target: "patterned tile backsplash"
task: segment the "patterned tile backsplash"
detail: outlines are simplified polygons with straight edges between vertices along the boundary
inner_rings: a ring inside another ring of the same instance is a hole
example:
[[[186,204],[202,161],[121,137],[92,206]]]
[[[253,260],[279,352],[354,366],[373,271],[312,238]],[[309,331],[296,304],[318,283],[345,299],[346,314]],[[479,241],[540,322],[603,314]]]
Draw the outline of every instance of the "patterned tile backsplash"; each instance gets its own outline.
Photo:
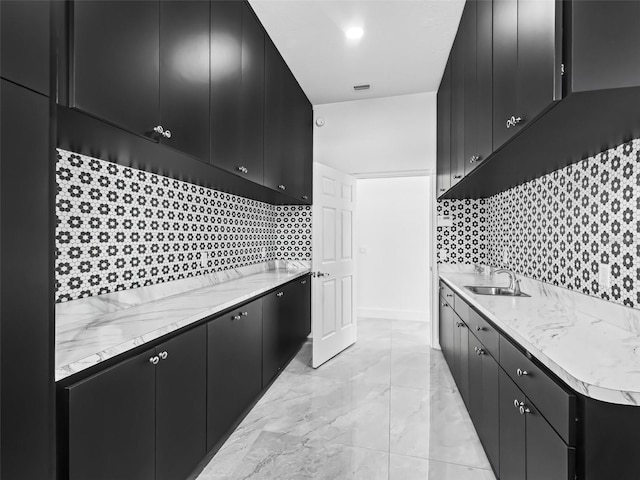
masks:
[[[474,263],[474,250],[485,248],[486,263],[496,266],[506,266],[526,276],[632,307],[640,308],[640,139],[636,139],[542,177],[483,200],[451,200],[438,202],[438,212],[450,211],[458,216],[454,221],[455,228],[438,230],[438,251],[455,242],[456,248],[450,249],[450,256],[439,260],[461,263]],[[478,221],[486,225],[486,243],[482,243],[481,236],[477,238],[465,236],[462,242],[460,232],[472,231]],[[600,263],[610,267],[610,286],[601,285],[599,281]],[[478,255],[479,263],[483,262],[482,255]],[[506,249],[507,261],[502,260]]]
[[[275,206],[58,149],[56,215],[56,302],[60,302],[179,279],[253,264],[269,260],[311,260],[311,206]]]

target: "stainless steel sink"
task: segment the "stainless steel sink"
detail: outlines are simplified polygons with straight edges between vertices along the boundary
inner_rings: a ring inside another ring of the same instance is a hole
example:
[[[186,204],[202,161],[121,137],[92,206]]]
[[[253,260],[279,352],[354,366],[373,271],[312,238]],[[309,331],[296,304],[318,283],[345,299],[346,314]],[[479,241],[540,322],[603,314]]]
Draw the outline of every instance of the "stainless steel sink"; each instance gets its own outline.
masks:
[[[506,296],[523,297],[530,297],[530,295],[521,292],[517,293],[512,288],[495,286],[464,286],[469,290],[474,293],[482,295]]]

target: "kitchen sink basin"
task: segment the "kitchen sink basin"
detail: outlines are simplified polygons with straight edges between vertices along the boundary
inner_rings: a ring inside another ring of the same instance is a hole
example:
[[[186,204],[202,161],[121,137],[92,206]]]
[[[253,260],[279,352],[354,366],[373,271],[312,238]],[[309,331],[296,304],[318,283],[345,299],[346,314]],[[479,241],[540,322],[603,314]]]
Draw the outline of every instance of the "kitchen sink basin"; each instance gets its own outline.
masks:
[[[507,287],[491,286],[464,286],[469,290],[474,293],[482,295],[505,296],[530,297],[530,295],[521,292],[517,293],[512,289]]]

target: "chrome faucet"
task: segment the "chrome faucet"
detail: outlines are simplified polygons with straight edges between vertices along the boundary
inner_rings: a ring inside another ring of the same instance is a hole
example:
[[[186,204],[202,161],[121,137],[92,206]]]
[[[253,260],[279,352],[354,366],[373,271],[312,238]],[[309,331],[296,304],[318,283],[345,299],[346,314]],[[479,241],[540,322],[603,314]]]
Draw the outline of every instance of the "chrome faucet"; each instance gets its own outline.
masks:
[[[518,280],[515,273],[509,269],[502,268],[495,270],[495,274],[505,273],[509,275],[510,281],[509,288],[513,290],[514,295],[521,295],[520,284],[520,280]]]

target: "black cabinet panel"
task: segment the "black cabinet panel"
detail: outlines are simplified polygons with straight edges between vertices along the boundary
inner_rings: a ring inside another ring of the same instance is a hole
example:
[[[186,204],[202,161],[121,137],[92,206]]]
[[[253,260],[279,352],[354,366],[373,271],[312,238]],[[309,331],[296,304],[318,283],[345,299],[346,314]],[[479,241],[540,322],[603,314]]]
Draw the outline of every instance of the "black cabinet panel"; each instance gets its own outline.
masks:
[[[451,61],[447,62],[437,94],[437,196],[444,193],[450,188],[451,148]]]
[[[477,64],[477,2],[473,0],[466,3],[461,21],[460,29],[462,30],[462,53],[464,64],[464,142],[463,171],[465,175],[474,169],[477,164],[475,160],[477,153],[478,115]]]
[[[156,367],[155,401],[156,405],[156,431],[155,435],[156,465],[156,480],[165,480],[184,479],[192,472],[205,455],[206,441],[206,334],[205,327],[201,326],[181,334],[157,347],[155,353],[161,359]]]
[[[560,30],[559,23],[561,19],[561,2],[554,0],[518,0],[517,43],[517,72],[516,81],[518,97],[516,115],[522,118],[522,125],[532,120],[545,110],[556,100],[561,99],[560,62]]]
[[[454,323],[453,319],[454,315],[453,311],[449,304],[441,296],[439,299],[440,304],[439,307],[439,335],[440,345],[444,356],[448,364],[451,366],[453,365],[454,351]]]
[[[468,329],[465,323],[454,313],[453,317],[454,323],[453,336],[454,334],[453,343],[453,367],[454,378],[465,404],[469,405],[469,366],[468,343],[469,336]]]
[[[209,158],[209,54],[210,42],[209,3],[201,0],[189,1],[161,0],[160,8],[160,124],[172,133],[170,138],[161,137],[163,143],[195,157],[208,164]],[[155,117],[150,117],[146,122],[153,122]]]
[[[477,61],[476,65],[477,87],[476,93],[477,97],[476,151],[477,158],[475,163],[470,165],[474,168],[493,152],[493,74],[492,69],[493,61],[492,56],[493,42],[493,2],[484,0],[474,0],[477,4],[477,35],[476,39],[477,45]]]
[[[524,395],[505,373],[500,369],[499,376],[499,455],[500,460],[499,475],[500,480],[526,480],[526,430],[525,415],[521,415],[518,407],[515,403],[523,403],[527,400]]]
[[[499,377],[500,369],[498,363],[489,355],[479,355],[482,360],[482,430],[481,439],[490,462],[495,472],[499,471],[500,458],[499,445],[499,423],[500,412],[499,407]]]
[[[54,397],[52,341],[54,328],[53,295],[53,203],[52,199],[54,155],[50,134],[50,107],[48,98],[3,80],[0,84],[0,261],[0,317],[1,321],[0,350],[1,429],[2,461],[0,476],[6,479],[43,479],[52,477],[53,463],[53,441]]]
[[[514,131],[514,127],[507,127],[507,120],[518,113],[516,109],[517,95],[518,39],[518,0],[493,0],[493,145],[496,150],[509,139]]]
[[[465,115],[464,90],[464,74],[465,72],[463,42],[463,30],[459,29],[452,48],[450,57],[452,66],[451,93],[451,144],[450,185],[453,186],[463,178],[464,172],[464,119]]]
[[[49,53],[50,31],[50,2],[37,0],[1,0],[0,5],[0,75],[4,78],[45,95],[49,95],[49,82],[50,66]]]
[[[214,320],[207,325],[208,333],[207,430],[207,450],[212,450],[242,413],[260,393],[262,385],[262,299],[258,299]]]
[[[160,118],[159,111],[159,1],[116,1],[73,1],[72,38],[72,69],[69,105],[138,134],[151,135],[156,121]]]
[[[152,349],[127,361],[67,388],[69,411],[68,427],[69,433],[69,480],[153,480],[155,476],[155,444],[154,440],[156,411],[155,406],[155,367],[148,361],[153,355]]]

